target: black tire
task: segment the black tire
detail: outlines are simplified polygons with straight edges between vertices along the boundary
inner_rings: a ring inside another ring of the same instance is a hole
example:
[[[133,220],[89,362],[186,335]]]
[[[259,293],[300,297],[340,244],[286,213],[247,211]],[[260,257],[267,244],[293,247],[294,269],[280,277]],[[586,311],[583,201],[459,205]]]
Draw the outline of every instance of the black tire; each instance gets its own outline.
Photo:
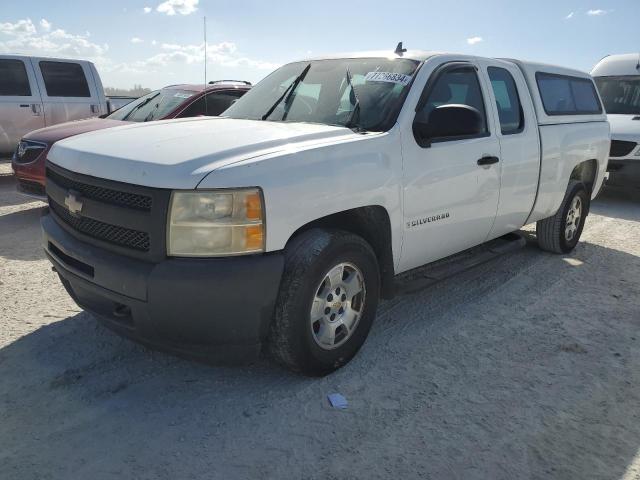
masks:
[[[584,227],[590,204],[590,196],[588,191],[582,182],[575,180],[571,180],[568,186],[566,194],[560,207],[554,216],[538,221],[536,225],[536,232],[539,247],[543,250],[555,253],[567,253],[574,249],[578,242]],[[580,219],[575,232],[572,238],[568,239],[565,234],[565,228],[567,224],[568,216],[573,202],[576,197],[580,199],[582,211]]]
[[[314,229],[302,233],[291,241],[285,250],[285,266],[268,341],[268,349],[272,357],[279,363],[294,371],[313,376],[325,375],[348,363],[361,347],[367,337],[376,313],[380,286],[380,277],[377,259],[370,245],[360,237],[350,233],[336,230]],[[357,267],[363,278],[365,287],[361,314],[350,334],[339,346],[329,350],[320,347],[315,338],[311,321],[311,308],[320,284],[331,269],[343,263],[348,263]]]

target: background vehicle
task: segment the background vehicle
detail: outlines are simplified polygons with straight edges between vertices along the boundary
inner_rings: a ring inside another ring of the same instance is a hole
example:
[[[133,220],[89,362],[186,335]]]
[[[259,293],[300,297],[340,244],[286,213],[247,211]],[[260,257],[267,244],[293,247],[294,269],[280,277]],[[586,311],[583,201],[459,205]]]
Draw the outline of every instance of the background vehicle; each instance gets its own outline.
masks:
[[[45,162],[49,149],[58,140],[82,133],[119,126],[131,122],[142,122],[165,119],[191,117],[203,115],[219,115],[248,90],[251,84],[247,82],[229,81],[225,82],[213,82],[209,85],[173,85],[150,93],[142,97],[107,116],[64,123],[31,132],[23,137],[12,159],[12,166],[18,182],[17,187],[19,191],[33,196],[44,197],[45,173]]]
[[[14,151],[21,137],[30,131],[72,120],[87,118],[110,113],[135,98],[118,97],[111,100],[105,96],[102,82],[94,64],[88,61],[12,55],[0,55],[0,155],[9,155]]]
[[[232,358],[259,353],[263,343],[277,360],[296,371],[323,375],[349,362],[364,342],[374,318],[379,297],[393,296],[395,275],[465,250],[535,222],[541,248],[562,254],[576,246],[593,198],[602,184],[610,144],[609,125],[589,74],[548,65],[398,49],[394,54],[379,52],[297,62],[283,66],[263,80],[218,118],[182,120],[106,130],[61,141],[50,151],[47,178],[50,213],[42,219],[45,250],[73,299],[116,331],[154,346],[202,358]]]
[[[640,188],[640,53],[607,56],[598,63],[591,72],[599,89],[610,122],[612,139],[608,171],[610,172],[608,184],[619,185],[632,185]]]

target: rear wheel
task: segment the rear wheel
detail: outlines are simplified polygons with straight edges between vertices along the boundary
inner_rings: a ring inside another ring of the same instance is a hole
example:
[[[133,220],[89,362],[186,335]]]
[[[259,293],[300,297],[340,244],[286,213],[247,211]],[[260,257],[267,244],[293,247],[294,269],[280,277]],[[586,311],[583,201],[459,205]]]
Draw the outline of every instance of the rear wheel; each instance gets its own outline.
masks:
[[[569,184],[565,197],[560,207],[555,215],[546,219],[537,222],[536,229],[538,243],[541,249],[556,253],[569,253],[577,244],[582,232],[589,209],[589,193],[582,182],[572,180]]]
[[[293,240],[285,251],[285,268],[269,337],[269,351],[278,362],[293,370],[310,375],[325,375],[347,363],[357,352],[366,339],[375,315],[379,293],[379,273],[376,257],[368,243],[358,236],[345,232],[330,230],[313,229],[303,233]]]

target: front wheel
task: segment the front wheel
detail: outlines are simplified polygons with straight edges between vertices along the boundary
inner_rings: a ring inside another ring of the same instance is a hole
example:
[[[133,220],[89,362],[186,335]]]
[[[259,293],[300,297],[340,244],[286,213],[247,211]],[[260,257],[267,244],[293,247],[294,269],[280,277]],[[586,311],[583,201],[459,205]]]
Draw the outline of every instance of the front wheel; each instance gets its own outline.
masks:
[[[569,184],[566,194],[560,207],[554,216],[538,221],[536,225],[536,231],[539,247],[544,250],[556,253],[567,253],[574,249],[578,242],[584,227],[585,221],[589,211],[589,193],[582,182],[572,180]]]
[[[295,237],[285,251],[285,268],[270,333],[268,348],[277,361],[291,369],[310,375],[325,375],[347,363],[357,352],[364,342],[374,319],[378,301],[380,280],[376,256],[367,242],[352,233],[332,230],[312,229]]]

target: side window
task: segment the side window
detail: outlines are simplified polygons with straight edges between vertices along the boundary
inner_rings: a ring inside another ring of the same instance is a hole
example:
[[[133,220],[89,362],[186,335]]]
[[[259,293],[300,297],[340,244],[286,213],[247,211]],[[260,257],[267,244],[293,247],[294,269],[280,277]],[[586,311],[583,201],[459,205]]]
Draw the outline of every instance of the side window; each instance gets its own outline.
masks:
[[[522,131],[524,127],[524,113],[522,108],[515,81],[512,76],[506,69],[495,67],[489,67],[487,70],[495,97],[501,127],[501,131],[503,135],[518,133]]]
[[[481,115],[483,119],[482,131],[486,133],[486,115],[484,103],[479,81],[475,72],[470,68],[463,68],[446,72],[439,77],[431,89],[424,107],[418,112],[418,116],[427,122],[431,113],[437,106],[452,104],[459,104],[471,106],[477,110]]]
[[[27,72],[23,61],[14,59],[5,59],[0,61],[0,96],[31,96],[31,91]]]
[[[593,83],[591,79],[538,72],[536,75],[536,79],[545,111],[549,115],[576,115],[599,114],[603,112]]]
[[[192,103],[184,110],[178,115],[178,119],[179,118],[193,117],[201,115],[206,115],[205,101],[203,96]]]
[[[221,114],[231,106],[233,102],[242,96],[247,91],[243,90],[231,90],[229,91],[215,92],[208,95],[207,98],[207,115],[213,116],[217,116]]]
[[[89,97],[91,96],[88,84],[83,70],[80,64],[67,62],[40,61],[39,64],[44,81],[47,94],[50,97]]]

